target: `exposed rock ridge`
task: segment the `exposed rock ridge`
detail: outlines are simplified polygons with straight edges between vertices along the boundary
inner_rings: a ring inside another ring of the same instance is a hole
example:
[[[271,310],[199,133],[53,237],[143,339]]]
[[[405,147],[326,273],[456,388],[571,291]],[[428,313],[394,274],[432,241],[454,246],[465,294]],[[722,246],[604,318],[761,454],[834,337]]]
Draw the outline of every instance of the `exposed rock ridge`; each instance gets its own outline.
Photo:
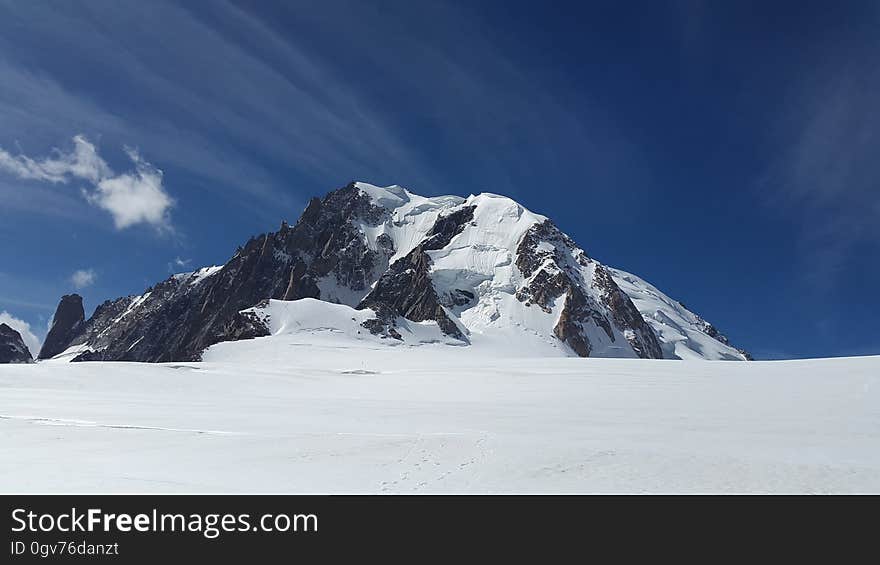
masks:
[[[278,231],[253,237],[222,267],[207,273],[199,272],[172,276],[142,294],[106,302],[97,308],[93,316],[71,336],[65,335],[51,351],[54,356],[71,346],[82,346],[88,350],[73,360],[116,360],[157,362],[199,359],[202,351],[213,343],[258,335],[262,330],[238,313],[268,298],[291,300],[308,297],[334,301],[339,299],[322,291],[321,287],[340,287],[354,294],[366,295],[373,282],[387,267],[388,259],[394,252],[390,240],[380,238],[378,250],[369,249],[352,219],[369,224],[377,224],[387,219],[388,211],[375,205],[351,183],[319,199],[313,198],[297,223],[292,227],[283,221]]]
[[[429,320],[436,321],[443,332],[464,342],[468,341],[466,335],[455,321],[451,318],[442,304],[430,277],[431,258],[426,251],[441,249],[450,243],[453,237],[462,231],[467,223],[473,219],[474,206],[465,206],[447,215],[439,217],[423,241],[405,256],[394,262],[385,274],[380,277],[372,291],[358,304],[358,309],[370,308],[377,312],[377,321],[367,321],[364,326],[374,333],[386,332],[397,338],[392,332],[398,315],[415,322]]]
[[[644,358],[662,358],[662,351],[656,336],[629,299],[618,287],[603,266],[590,258],[550,221],[546,220],[530,228],[523,237],[517,249],[516,265],[527,281],[517,290],[516,298],[527,305],[535,305],[550,313],[560,297],[564,297],[564,303],[553,333],[581,357],[589,357],[594,348],[587,334],[586,325],[591,322],[602,329],[613,343],[617,339],[613,327],[620,331],[638,356]],[[599,301],[587,295],[584,289],[593,283],[599,291]],[[583,273],[585,269],[593,273],[592,281],[588,282]]]

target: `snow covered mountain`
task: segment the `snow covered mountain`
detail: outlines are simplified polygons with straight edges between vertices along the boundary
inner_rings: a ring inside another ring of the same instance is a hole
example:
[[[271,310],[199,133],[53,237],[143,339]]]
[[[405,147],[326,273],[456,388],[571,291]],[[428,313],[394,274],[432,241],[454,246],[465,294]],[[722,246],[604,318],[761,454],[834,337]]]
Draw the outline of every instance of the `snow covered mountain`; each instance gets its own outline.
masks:
[[[297,223],[249,240],[225,265],[173,276],[141,294],[104,302],[87,321],[62,324],[64,338],[53,339],[51,350],[41,352],[40,358],[75,360],[183,361],[200,359],[205,349],[216,343],[274,335],[303,323],[312,330],[385,344],[444,343],[496,351],[589,357],[747,359],[710,324],[638,277],[610,268],[591,258],[549,220],[502,196],[486,193],[466,198],[451,196],[425,198],[396,185],[383,188],[364,183],[352,183],[319,199],[313,198]]]

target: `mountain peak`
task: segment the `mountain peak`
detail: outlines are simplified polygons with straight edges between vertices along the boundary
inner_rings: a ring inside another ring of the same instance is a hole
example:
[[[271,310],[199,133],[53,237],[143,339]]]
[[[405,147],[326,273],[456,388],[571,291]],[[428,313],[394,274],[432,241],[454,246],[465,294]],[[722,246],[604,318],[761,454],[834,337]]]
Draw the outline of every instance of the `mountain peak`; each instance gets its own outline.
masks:
[[[410,193],[404,188],[397,185],[393,185],[386,187],[380,187],[364,182],[353,182],[354,186],[364,194],[368,196],[374,204],[380,207],[388,209],[393,209],[398,208],[410,201]]]
[[[24,342],[19,332],[5,323],[0,323],[0,364],[21,363],[29,363],[33,362],[31,354]]]
[[[313,198],[294,226],[283,223],[278,231],[251,238],[226,264],[172,277],[141,295],[105,302],[85,324],[65,296],[41,358],[69,349],[79,359],[162,361],[199,359],[205,349],[219,342],[271,335],[277,327],[268,321],[273,315],[319,317],[323,303],[339,305],[325,314],[333,321],[348,309],[365,335],[395,342],[413,335],[444,335],[444,341],[505,353],[527,351],[532,354],[614,357],[743,359],[714,327],[681,306],[676,318],[668,311],[674,301],[647,300],[648,286],[592,259],[546,217],[532,212],[511,198],[487,192],[478,195],[422,197],[398,185],[381,187],[365,182],[353,182],[320,198]],[[266,307],[272,301],[314,300],[305,308]],[[348,324],[335,330],[341,335],[359,335]]]

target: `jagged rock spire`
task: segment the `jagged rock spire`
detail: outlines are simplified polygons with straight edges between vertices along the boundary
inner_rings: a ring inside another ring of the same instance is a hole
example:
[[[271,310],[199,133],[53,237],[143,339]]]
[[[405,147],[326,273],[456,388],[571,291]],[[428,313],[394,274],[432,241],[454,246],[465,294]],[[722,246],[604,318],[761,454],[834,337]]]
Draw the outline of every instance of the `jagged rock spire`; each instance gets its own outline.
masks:
[[[64,351],[76,336],[81,328],[85,318],[82,297],[77,294],[70,294],[62,297],[56,310],[51,327],[38,356],[38,360],[50,358]]]

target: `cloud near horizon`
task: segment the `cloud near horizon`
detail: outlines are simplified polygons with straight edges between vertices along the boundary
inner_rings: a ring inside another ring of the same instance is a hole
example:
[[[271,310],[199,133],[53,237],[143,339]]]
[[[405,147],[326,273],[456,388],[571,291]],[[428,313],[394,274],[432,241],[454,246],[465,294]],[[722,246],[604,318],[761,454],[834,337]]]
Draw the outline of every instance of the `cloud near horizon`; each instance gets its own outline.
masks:
[[[114,220],[115,227],[120,230],[142,223],[150,225],[162,232],[171,230],[170,211],[175,202],[163,187],[163,172],[140,157],[137,150],[127,147],[125,151],[135,166],[135,170],[117,175],[99,154],[96,147],[83,135],[75,135],[73,139],[74,149],[68,152],[55,148],[51,156],[38,160],[22,154],[13,155],[0,147],[0,169],[21,179],[48,182],[54,184],[67,184],[76,179],[88,181],[92,188],[82,188],[82,194],[89,203],[110,213]]]
[[[41,340],[30,330],[30,324],[18,318],[13,316],[8,312],[4,310],[0,312],[0,323],[4,323],[20,333],[23,341],[35,359],[38,354],[41,346]]]

